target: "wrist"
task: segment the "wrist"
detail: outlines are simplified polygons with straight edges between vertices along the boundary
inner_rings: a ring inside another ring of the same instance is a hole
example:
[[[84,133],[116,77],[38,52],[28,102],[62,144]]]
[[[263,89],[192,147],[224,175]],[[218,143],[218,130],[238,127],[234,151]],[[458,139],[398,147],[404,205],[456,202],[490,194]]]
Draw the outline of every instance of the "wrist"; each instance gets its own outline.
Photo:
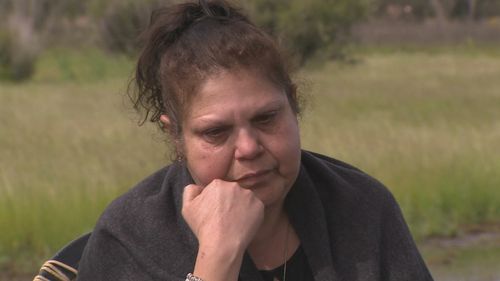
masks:
[[[236,260],[241,256],[242,257],[246,249],[239,245],[235,245],[230,243],[205,243],[199,245],[197,257],[197,261],[200,259],[209,259],[215,263],[222,262],[226,262]]]
[[[237,280],[243,257],[244,249],[242,250],[238,247],[231,247],[222,243],[219,247],[212,244],[208,245],[204,244],[205,245],[200,245],[193,274],[203,280],[217,281],[220,280]]]
[[[207,239],[200,239],[199,244],[198,251],[211,255],[222,256],[225,258],[232,258],[233,255],[243,254],[248,246],[248,243],[245,243],[236,237],[216,237],[212,236]]]

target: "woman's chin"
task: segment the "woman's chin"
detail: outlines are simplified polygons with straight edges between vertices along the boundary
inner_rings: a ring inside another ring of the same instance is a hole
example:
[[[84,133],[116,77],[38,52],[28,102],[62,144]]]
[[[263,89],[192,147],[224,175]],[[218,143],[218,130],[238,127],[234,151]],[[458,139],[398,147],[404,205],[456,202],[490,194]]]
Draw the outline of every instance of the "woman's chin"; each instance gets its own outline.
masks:
[[[281,206],[282,202],[283,202],[285,197],[286,197],[286,191],[284,187],[282,186],[276,186],[272,187],[269,186],[265,187],[255,188],[251,189],[255,196],[261,201],[262,201],[266,209],[275,206]]]

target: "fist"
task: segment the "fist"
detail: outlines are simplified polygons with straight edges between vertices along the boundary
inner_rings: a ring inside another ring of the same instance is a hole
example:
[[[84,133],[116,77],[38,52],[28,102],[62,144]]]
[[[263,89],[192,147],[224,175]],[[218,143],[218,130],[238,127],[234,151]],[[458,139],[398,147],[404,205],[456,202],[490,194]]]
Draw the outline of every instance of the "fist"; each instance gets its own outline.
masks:
[[[264,218],[264,204],[250,190],[242,188],[238,183],[225,181],[216,179],[205,187],[192,184],[185,187],[183,197],[182,215],[197,238],[200,246],[213,247],[229,247],[233,250],[245,250],[250,242],[252,241]]]

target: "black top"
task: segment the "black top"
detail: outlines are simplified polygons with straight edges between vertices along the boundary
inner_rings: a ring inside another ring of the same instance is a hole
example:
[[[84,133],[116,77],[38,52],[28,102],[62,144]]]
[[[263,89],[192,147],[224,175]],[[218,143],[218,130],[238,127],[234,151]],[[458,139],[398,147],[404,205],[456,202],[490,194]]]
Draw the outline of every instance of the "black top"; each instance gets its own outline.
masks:
[[[314,281],[314,279],[311,271],[306,257],[302,248],[300,245],[291,258],[287,260],[286,275],[286,281]],[[276,280],[283,281],[284,269],[284,264],[272,270],[259,270],[264,281],[274,281],[276,277]]]
[[[291,224],[298,237],[315,281],[347,280],[352,281],[398,281],[402,280],[427,281],[433,280],[418,251],[398,206],[390,192],[379,182],[357,169],[345,163],[319,154],[303,151],[301,155],[301,165],[298,177],[285,199],[285,209]],[[86,247],[81,260],[77,280],[84,281],[118,280],[149,281],[157,280],[184,281],[187,274],[193,270],[198,248],[198,241],[181,215],[182,195],[185,186],[193,182],[186,167],[178,162],[160,170],[111,203],[98,221]],[[239,275],[239,281],[263,281],[261,275],[249,255],[245,253]]]

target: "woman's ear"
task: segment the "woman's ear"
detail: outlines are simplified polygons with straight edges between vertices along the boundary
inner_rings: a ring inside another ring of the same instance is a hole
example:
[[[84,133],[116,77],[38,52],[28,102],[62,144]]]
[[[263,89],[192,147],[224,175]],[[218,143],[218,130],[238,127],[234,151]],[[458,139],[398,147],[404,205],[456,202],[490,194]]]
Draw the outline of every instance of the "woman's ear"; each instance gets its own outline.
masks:
[[[164,114],[160,116],[160,120],[163,124],[163,129],[168,132],[171,128],[171,124],[170,119],[167,115]]]
[[[176,160],[182,160],[184,156],[183,151],[182,141],[179,138],[172,134],[173,128],[172,129],[172,124],[170,119],[167,115],[163,114],[161,115],[160,116],[160,120],[162,123],[164,132],[170,133],[169,134],[173,141],[172,143],[175,145],[176,154],[177,154]]]

